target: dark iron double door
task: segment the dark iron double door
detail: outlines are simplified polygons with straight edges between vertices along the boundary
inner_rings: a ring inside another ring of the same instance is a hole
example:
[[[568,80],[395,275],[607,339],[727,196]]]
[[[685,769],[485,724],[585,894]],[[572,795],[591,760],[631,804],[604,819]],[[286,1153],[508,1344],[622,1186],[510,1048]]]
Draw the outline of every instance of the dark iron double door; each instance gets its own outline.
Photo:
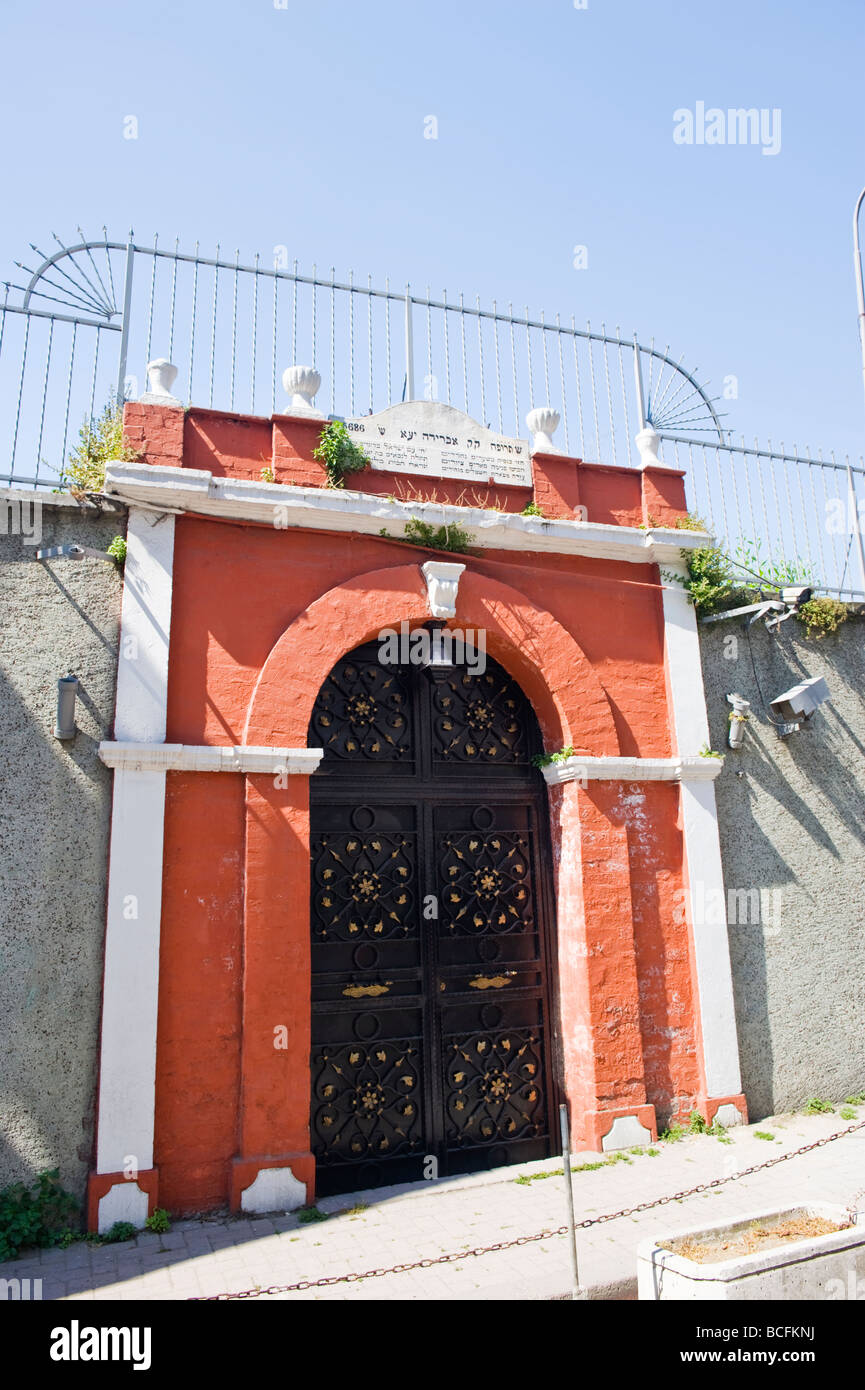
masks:
[[[481,676],[459,668],[436,681],[423,667],[382,667],[373,646],[341,661],[321,690],[310,727],[310,744],[325,747],[325,760],[312,782],[311,815],[312,872],[311,905],[313,999],[311,1136],[319,1195],[539,1158],[549,1154],[550,1087],[544,879],[540,859],[546,836],[542,787],[529,759],[538,746],[535,718],[519,688],[491,660]]]

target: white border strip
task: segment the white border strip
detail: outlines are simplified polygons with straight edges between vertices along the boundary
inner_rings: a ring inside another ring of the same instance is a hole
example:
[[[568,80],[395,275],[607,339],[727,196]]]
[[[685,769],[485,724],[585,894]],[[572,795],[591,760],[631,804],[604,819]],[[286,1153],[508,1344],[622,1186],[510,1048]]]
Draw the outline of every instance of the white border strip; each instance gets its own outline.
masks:
[[[172,591],[175,522],[173,516],[155,517],[136,508],[131,511],[128,522],[114,729],[115,737],[123,740],[147,742],[164,740],[166,729],[168,666]]]
[[[160,930],[162,889],[165,776],[163,772],[117,769],[114,779],[102,1020],[97,1157],[97,1172],[145,1171],[153,1167],[155,1083]]]
[[[694,903],[725,902],[714,784],[686,784],[681,789],[682,822],[688,868],[689,910],[692,916],[695,963],[698,986],[707,1092],[707,1098],[734,1096],[742,1091],[727,922],[705,921],[701,913],[694,913]],[[703,884],[702,895],[696,888],[697,881]]]
[[[550,786],[571,781],[618,780],[630,782],[653,781],[682,782],[687,781],[714,781],[723,768],[723,758],[701,756],[665,758],[610,757],[583,757],[576,755],[567,759],[546,765],[543,769],[544,778]]]
[[[721,854],[714,785],[694,779],[682,779],[681,800],[684,843],[689,882],[695,961],[708,1099],[740,1094],[741,1078],[727,927],[693,917],[694,901],[725,901]],[[695,609],[682,586],[674,583],[662,587],[668,685],[671,703],[671,720],[678,749],[690,752],[708,743],[709,733]],[[721,759],[702,759],[721,768]],[[685,575],[681,560],[675,570]],[[696,883],[702,883],[702,896],[697,892]]]
[[[138,743],[137,742],[100,742],[98,750],[100,759],[107,765],[116,769],[211,772],[312,774],[317,769],[324,753],[323,749],[241,746],[224,746]]]
[[[707,534],[668,528],[645,529],[571,520],[551,520],[486,509],[461,507],[439,503],[401,502],[356,491],[305,487],[213,476],[209,471],[113,461],[106,466],[105,492],[133,505],[137,502],[203,515],[266,524],[281,530],[299,528],[378,535],[388,521],[394,526],[393,539],[402,539],[405,522],[413,518],[427,519],[437,525],[458,523],[471,533],[476,547],[527,552],[551,552],[640,563],[673,563],[681,559],[681,551],[707,545]]]
[[[97,1172],[144,1171],[153,1166],[155,1079],[164,828],[165,776],[161,768],[118,767],[114,777],[103,994],[97,1137]],[[156,518],[133,508],[128,522],[114,731],[120,738],[163,743],[166,726],[168,654],[170,630],[175,522],[173,517]]]

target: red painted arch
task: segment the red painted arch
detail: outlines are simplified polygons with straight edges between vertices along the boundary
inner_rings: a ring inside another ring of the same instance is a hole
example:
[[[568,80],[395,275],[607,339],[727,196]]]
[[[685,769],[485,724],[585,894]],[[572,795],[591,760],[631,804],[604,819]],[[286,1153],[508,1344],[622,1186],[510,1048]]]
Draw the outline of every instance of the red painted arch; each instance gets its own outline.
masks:
[[[429,619],[426,585],[419,564],[383,568],[358,575],[324,593],[291,623],[272,648],[259,677],[250,705],[244,736],[245,744],[253,746],[305,747],[309,720],[318,691],[340,657],[377,636],[384,628],[398,628],[402,620],[421,623]],[[570,746],[588,756],[616,756],[620,750],[610,703],[593,668],[580,646],[559,622],[516,588],[467,569],[461,578],[454,627],[485,630],[487,650],[520,685],[536,711],[547,750]]]

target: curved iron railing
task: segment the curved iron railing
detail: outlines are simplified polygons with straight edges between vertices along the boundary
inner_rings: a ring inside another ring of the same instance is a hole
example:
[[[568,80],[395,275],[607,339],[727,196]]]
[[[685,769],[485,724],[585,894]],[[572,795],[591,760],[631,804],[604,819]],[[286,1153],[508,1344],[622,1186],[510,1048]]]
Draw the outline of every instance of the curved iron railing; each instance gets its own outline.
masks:
[[[860,532],[827,529],[830,510],[843,498],[849,517],[857,516],[865,485],[862,467],[733,443],[705,386],[668,351],[587,325],[502,309],[443,292],[439,296],[349,279],[300,273],[283,245],[272,248],[272,264],[214,255],[137,242],[86,237],[79,227],[79,240],[47,254],[36,247],[23,284],[7,283],[0,311],[0,423],[5,483],[38,486],[56,485],[79,427],[113,399],[133,398],[146,389],[145,364],[155,356],[168,356],[180,369],[175,390],[190,405],[266,416],[282,409],[281,372],[290,363],[309,362],[324,378],[317,404],[338,416],[357,416],[415,396],[446,401],[502,433],[525,437],[525,412],[548,403],[560,411],[562,428],[557,441],[569,455],[610,464],[639,465],[634,436],[648,422],[662,436],[665,461],[686,470],[691,505],[732,545],[737,538],[762,539],[773,561],[802,562],[828,590],[865,598]]]

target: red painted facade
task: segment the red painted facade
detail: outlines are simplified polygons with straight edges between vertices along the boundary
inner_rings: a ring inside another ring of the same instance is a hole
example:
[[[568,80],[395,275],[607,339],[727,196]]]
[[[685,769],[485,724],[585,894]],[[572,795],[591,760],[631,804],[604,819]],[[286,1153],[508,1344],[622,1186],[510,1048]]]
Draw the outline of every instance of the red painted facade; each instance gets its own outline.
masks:
[[[313,1199],[314,1165],[309,1143],[309,778],[291,775],[281,790],[270,775],[169,772],[167,781],[161,937],[154,1158],[159,1203],[178,1213],[240,1204],[240,1194],[264,1166],[289,1166]],[[575,1141],[597,1149],[616,1115],[635,1115],[655,1135],[657,1121],[707,1107],[690,928],[673,909],[687,884],[677,784],[607,782],[549,788],[558,967],[553,985]],[[311,709],[322,682],[342,655],[405,619],[421,624],[430,618],[420,563],[439,556],[398,540],[183,516],[176,519],[166,741],[170,743],[305,747]],[[669,757],[677,752],[668,701],[661,594],[657,566],[543,553],[484,550],[465,558],[454,625],[486,629],[488,652],[518,681],[537,714],[548,750],[569,746],[591,756]],[[549,517],[570,517],[582,505],[591,521],[630,526],[669,523],[686,511],[681,473],[667,469],[616,469],[549,455],[534,455],[534,489],[495,487],[467,495],[460,485],[366,471],[350,480],[358,491],[522,510],[532,497]],[[312,457],[322,422],[297,418],[249,419],[212,411],[126,405],[125,435],[149,462],[258,481],[267,466],[277,482],[323,487],[325,471]],[[273,1047],[276,1026],[288,1029],[288,1047]]]

